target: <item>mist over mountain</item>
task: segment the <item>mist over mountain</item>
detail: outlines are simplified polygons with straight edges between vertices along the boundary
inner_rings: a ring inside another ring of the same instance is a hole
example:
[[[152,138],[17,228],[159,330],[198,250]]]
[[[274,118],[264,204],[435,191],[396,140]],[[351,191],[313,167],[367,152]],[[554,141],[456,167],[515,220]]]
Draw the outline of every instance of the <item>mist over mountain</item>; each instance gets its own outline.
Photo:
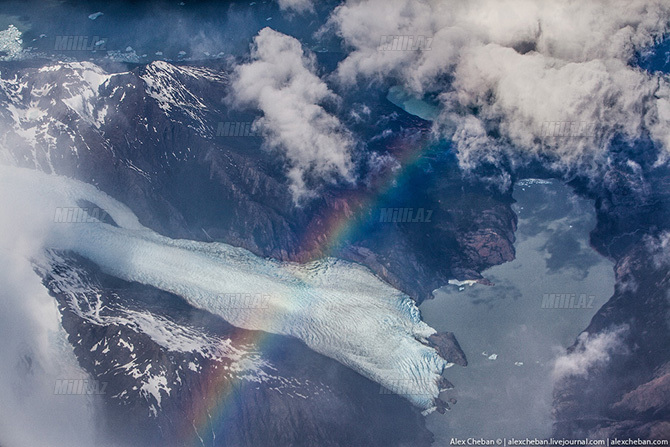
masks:
[[[0,324],[0,446],[297,445],[437,445],[451,433],[433,426],[492,398],[490,383],[510,384],[517,367],[520,387],[550,386],[553,401],[537,398],[546,415],[513,427],[531,434],[551,425],[551,437],[567,439],[670,439],[668,371],[670,352],[668,277],[670,104],[668,70],[670,7],[665,1],[589,2],[378,0],[344,1],[281,0],[245,2],[5,2],[0,8],[0,253],[3,261]],[[442,315],[421,315],[419,304],[460,288],[474,309],[526,298],[515,281],[535,284],[537,311],[510,312],[498,329],[509,338],[506,350],[532,352],[539,367],[474,347],[499,324],[465,306],[443,310],[472,319],[469,330],[430,326],[426,321],[450,321]],[[536,200],[521,211],[512,194],[542,184],[546,178],[571,188],[555,208]],[[613,264],[614,286],[603,283],[596,307],[587,307],[586,275],[598,258]],[[519,235],[538,238],[534,248],[547,269],[541,274],[515,261]],[[558,302],[551,297],[582,293],[591,323],[573,324],[580,301]],[[547,305],[558,319],[570,319],[568,338],[546,328]],[[503,265],[520,271],[499,283],[492,267]],[[566,283],[557,287],[549,276],[568,271]],[[525,336],[544,329],[543,343]],[[583,203],[592,207],[596,217],[587,219]],[[510,427],[500,438],[519,434]],[[512,405],[509,418],[522,410]]]

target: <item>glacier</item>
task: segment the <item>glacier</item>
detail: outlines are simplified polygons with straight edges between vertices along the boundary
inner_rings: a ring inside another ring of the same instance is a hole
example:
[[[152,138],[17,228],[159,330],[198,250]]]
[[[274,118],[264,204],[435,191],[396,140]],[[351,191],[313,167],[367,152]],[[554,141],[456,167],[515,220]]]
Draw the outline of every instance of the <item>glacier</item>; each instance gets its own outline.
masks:
[[[303,264],[264,259],[244,249],[224,244],[171,239],[143,226],[129,208],[91,185],[64,177],[22,168],[0,166],[0,205],[14,207],[10,223],[0,223],[0,229],[19,232],[45,249],[72,251],[94,262],[105,272],[122,279],[152,286],[181,296],[194,306],[208,311],[243,329],[264,331],[298,338],[315,351],[338,361],[389,390],[393,390],[426,412],[435,410],[443,370],[451,366],[426,340],[437,332],[421,320],[420,312],[411,298],[384,282],[362,265],[334,258],[327,258]],[[83,202],[94,204],[110,216],[116,225],[99,221],[60,222],[54,217],[57,209],[81,207]],[[248,301],[263,304],[243,306],[232,304],[230,297],[263,295],[263,300]]]

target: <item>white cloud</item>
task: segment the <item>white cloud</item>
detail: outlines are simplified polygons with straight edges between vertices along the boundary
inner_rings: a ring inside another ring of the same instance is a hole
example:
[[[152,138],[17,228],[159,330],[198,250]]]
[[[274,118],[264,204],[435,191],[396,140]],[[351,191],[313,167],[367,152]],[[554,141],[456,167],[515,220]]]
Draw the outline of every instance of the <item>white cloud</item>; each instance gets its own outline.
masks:
[[[314,6],[311,0],[277,0],[281,10],[290,10],[294,11],[298,13],[313,12],[314,10]]]
[[[328,23],[341,36],[351,52],[338,66],[336,77],[345,85],[364,79],[377,79],[400,84],[419,95],[428,92],[438,93],[443,112],[436,124],[436,131],[454,138],[462,165],[468,169],[485,157],[500,159],[504,154],[518,160],[528,156],[542,156],[561,169],[595,169],[607,163],[607,146],[615,131],[634,138],[647,131],[658,142],[670,148],[670,86],[666,78],[632,67],[629,63],[636,50],[651,44],[669,30],[670,2],[648,0],[580,1],[548,0],[397,1],[366,0],[347,2],[335,9]],[[544,138],[548,124],[558,122],[592,123],[596,134],[569,138]],[[412,51],[388,51],[381,46],[383,36],[423,36],[433,38],[431,47]],[[498,133],[503,139],[489,137]]]
[[[656,236],[647,236],[644,240],[646,247],[650,253],[653,261],[656,267],[660,268],[664,266],[670,265],[670,232],[665,231]]]
[[[592,335],[586,332],[580,334],[577,341],[577,345],[573,351],[565,354],[556,358],[553,370],[553,377],[556,382],[570,376],[586,376],[591,368],[607,363],[610,359],[611,353],[622,351],[624,348],[622,341],[628,329],[625,325],[611,331],[607,331]]]
[[[255,129],[260,131],[269,147],[280,150],[285,154],[288,164],[288,174],[294,199],[298,201],[313,194],[313,186],[322,182],[334,182],[338,180],[354,181],[352,154],[354,141],[351,135],[336,117],[325,110],[323,106],[328,103],[335,104],[339,99],[315,73],[316,68],[313,56],[304,52],[298,40],[265,27],[255,38],[250,62],[236,68],[232,85],[234,99],[239,105],[255,107],[263,111],[263,116],[254,123]]]
[[[70,396],[54,395],[56,380],[89,379],[88,375],[80,368],[62,327],[56,303],[33,270],[32,260],[40,260],[42,255],[42,241],[46,231],[43,221],[35,217],[45,213],[38,204],[26,202],[8,191],[7,179],[0,178],[0,263],[3,267],[0,271],[0,350],[2,357],[0,369],[0,444],[10,446],[87,446],[100,444],[97,432],[98,402],[91,396],[77,395]]]

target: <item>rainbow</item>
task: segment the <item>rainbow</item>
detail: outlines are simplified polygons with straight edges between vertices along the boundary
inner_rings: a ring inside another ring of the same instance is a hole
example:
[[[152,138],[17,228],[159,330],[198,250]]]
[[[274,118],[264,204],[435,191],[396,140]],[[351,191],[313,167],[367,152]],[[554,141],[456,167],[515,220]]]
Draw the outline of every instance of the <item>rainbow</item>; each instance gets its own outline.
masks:
[[[401,189],[403,185],[416,166],[424,160],[423,156],[435,147],[428,135],[422,134],[419,141],[409,142],[401,141],[393,152],[400,166],[393,170],[389,170],[379,177],[373,185],[368,188],[351,193],[348,197],[341,198],[331,208],[331,212],[324,217],[310,223],[302,238],[302,246],[304,251],[309,254],[306,261],[328,256],[335,256],[340,248],[353,238],[363,229],[371,216],[375,216],[394,190]]]
[[[372,212],[376,212],[392,191],[402,186],[412,171],[422,160],[426,152],[436,148],[428,132],[422,130],[420,136],[412,141],[401,138],[392,150],[400,166],[383,174],[369,187],[361,191],[352,192],[347,196],[335,200],[325,217],[321,216],[313,220],[302,235],[300,247],[306,255],[301,259],[305,262],[334,254],[364,228]],[[211,439],[214,433],[221,435],[220,428],[225,426],[226,422],[231,420],[239,395],[236,391],[241,385],[241,379],[230,379],[229,372],[219,365],[206,373],[203,388],[196,394],[200,397],[191,399],[179,432],[184,445],[207,445],[206,439]],[[258,331],[246,336],[243,342],[253,345],[259,351],[271,349],[272,338],[265,332]]]

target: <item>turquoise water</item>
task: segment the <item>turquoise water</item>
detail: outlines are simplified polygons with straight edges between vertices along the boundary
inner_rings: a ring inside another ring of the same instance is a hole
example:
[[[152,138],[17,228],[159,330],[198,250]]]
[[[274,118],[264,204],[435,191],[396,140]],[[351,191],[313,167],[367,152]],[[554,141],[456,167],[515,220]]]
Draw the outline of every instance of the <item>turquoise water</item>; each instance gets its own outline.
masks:
[[[432,121],[438,116],[438,107],[418,98],[416,98],[399,86],[390,87],[387,98],[390,102],[406,111],[408,113],[419,117],[425,120]]]

